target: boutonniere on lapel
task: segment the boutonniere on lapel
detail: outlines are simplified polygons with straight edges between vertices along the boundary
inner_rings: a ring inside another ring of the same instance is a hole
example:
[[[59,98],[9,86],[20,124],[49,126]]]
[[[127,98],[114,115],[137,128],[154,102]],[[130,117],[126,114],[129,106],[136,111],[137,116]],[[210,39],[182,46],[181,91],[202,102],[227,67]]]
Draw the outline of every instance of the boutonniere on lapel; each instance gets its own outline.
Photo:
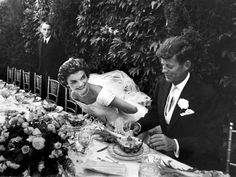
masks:
[[[181,98],[178,100],[178,106],[180,107],[181,111],[180,116],[190,115],[196,113],[191,109],[189,109],[189,101],[185,99]]]

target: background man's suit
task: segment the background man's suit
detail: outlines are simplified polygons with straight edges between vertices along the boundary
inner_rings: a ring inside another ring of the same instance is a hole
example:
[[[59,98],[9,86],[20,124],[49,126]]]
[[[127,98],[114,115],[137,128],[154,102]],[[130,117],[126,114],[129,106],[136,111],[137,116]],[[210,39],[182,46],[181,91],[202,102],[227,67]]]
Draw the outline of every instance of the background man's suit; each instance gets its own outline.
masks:
[[[180,113],[185,110],[181,110],[177,103],[168,126],[165,120],[164,111],[166,100],[168,95],[171,87],[171,83],[164,80],[159,83],[156,88],[156,93],[153,99],[152,108],[146,116],[138,121],[142,128],[142,132],[150,129],[155,126],[160,125],[164,134],[171,139],[176,138],[179,144],[180,152],[178,160],[200,169],[219,169],[219,162],[217,158],[217,150],[219,139],[221,136],[221,122],[220,116],[215,112],[218,108],[217,101],[217,95],[216,91],[212,88],[206,85],[201,82],[191,74],[189,79],[184,88],[179,98],[182,98],[189,101],[189,109],[191,109],[196,113],[189,115],[181,116]]]
[[[61,44],[52,36],[51,36],[47,44],[44,43],[42,38],[39,41],[39,64],[39,71],[40,73],[50,75],[52,78],[57,79],[57,76],[58,70],[60,66],[65,60],[64,50]]]
[[[64,49],[57,39],[56,40],[53,36],[51,36],[47,44],[46,42],[45,44],[43,38],[39,40],[38,47],[38,54],[39,58],[38,65],[39,67],[38,72],[43,75],[43,84],[42,97],[45,98],[46,96],[47,81],[47,77],[49,76],[52,78],[57,80],[57,74],[60,66],[65,60],[65,56]]]

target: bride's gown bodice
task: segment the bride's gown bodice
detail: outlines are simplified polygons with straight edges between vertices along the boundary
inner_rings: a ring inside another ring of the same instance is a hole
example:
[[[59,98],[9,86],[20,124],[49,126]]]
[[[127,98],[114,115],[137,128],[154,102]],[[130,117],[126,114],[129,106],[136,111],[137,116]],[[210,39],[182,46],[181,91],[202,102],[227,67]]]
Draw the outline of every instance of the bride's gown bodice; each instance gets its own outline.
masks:
[[[75,100],[80,107],[81,107],[82,111],[89,114],[102,119],[102,120],[106,120],[112,123],[120,116],[118,109],[112,106],[109,106],[113,99],[114,99],[115,95],[110,92],[104,88],[102,88],[102,89],[99,93],[97,98],[95,102],[91,104],[85,104],[81,102]]]
[[[92,84],[103,86],[97,97],[96,101],[91,104],[85,104],[81,102],[75,100],[80,107],[81,107],[83,112],[87,113],[99,118],[104,118],[112,124],[114,124],[119,119],[123,122],[132,120],[136,121],[147,113],[148,109],[144,106],[150,105],[151,101],[150,97],[144,93],[140,92],[138,88],[134,82],[128,75],[121,71],[117,70],[102,74],[90,74],[89,80],[88,82]],[[138,112],[134,114],[129,114],[118,111],[118,109],[110,105],[115,96],[116,96],[136,106],[138,110]]]

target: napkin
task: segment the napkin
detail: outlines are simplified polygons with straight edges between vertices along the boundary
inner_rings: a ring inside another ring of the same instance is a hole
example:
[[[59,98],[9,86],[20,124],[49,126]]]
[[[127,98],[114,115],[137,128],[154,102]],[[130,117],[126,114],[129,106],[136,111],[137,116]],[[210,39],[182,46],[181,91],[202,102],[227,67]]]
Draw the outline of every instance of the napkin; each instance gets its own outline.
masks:
[[[109,162],[104,162],[96,161],[88,159],[84,164],[84,166],[86,170],[90,170],[95,172],[111,175],[125,176],[126,172],[126,166],[124,164],[120,164]]]
[[[4,102],[5,100],[5,99],[1,94],[0,96],[0,103]]]

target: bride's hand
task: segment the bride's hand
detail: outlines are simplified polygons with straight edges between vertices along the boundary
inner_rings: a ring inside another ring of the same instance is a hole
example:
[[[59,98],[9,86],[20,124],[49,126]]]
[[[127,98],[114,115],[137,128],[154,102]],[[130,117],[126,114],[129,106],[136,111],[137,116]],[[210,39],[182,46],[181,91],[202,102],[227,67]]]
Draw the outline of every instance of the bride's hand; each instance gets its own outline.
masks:
[[[137,122],[133,121],[129,121],[125,123],[124,126],[124,130],[127,131],[132,130],[134,135],[137,135],[139,133],[140,129],[140,127]]]
[[[121,117],[118,117],[116,121],[114,123],[115,130],[113,130],[117,133],[124,134],[125,133],[124,130],[124,123]]]

